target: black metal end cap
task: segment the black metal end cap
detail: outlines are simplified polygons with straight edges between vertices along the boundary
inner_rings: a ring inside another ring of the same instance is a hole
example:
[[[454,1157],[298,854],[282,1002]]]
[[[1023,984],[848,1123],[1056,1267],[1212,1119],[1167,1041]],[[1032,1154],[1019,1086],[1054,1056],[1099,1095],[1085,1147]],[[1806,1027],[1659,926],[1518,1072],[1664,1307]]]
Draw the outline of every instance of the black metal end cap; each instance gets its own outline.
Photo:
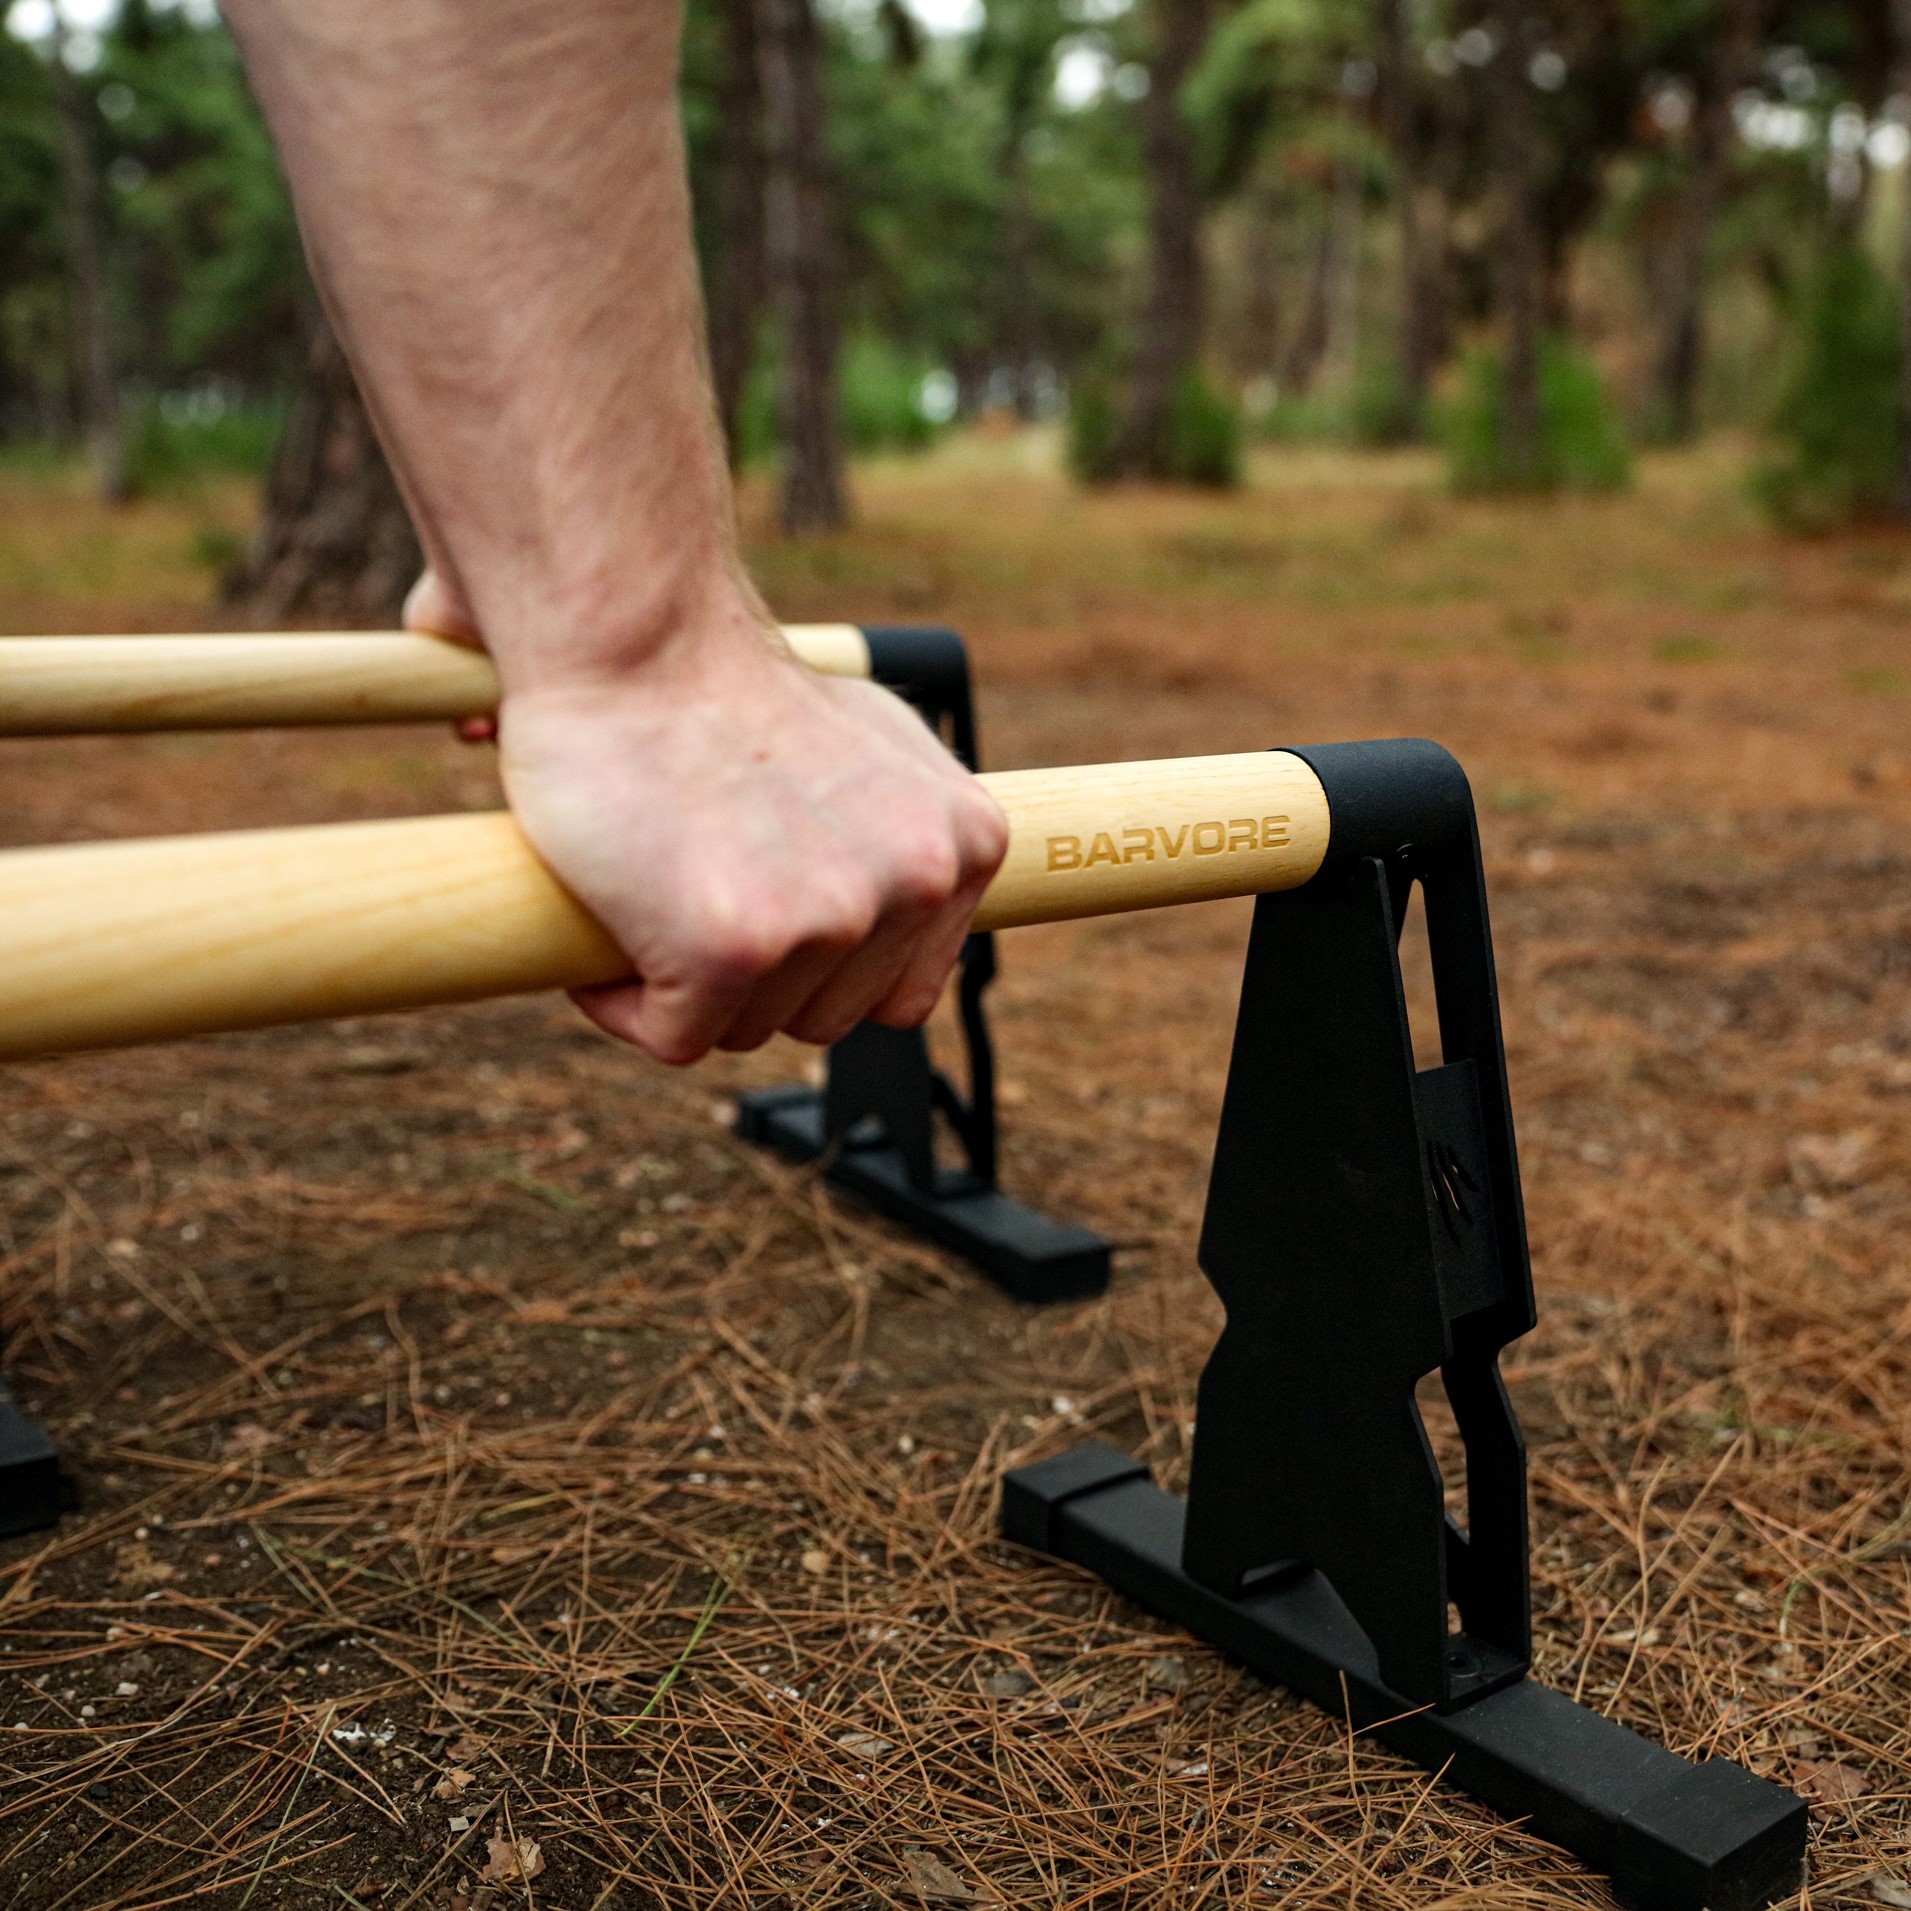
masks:
[[[1057,1518],[1063,1506],[1071,1501],[1129,1481],[1148,1478],[1148,1466],[1103,1443],[1087,1443],[1004,1475],[1000,1522],[1001,1536],[1012,1543],[1051,1554],[1058,1550]]]
[[[0,1386],[0,1539],[50,1527],[75,1500],[70,1484],[62,1473],[53,1443],[44,1430],[19,1412],[4,1388]]]
[[[1617,1828],[1611,1872],[1617,1894],[1628,1903],[1657,1907],[1689,1907],[1689,1911],[1756,1911],[1796,1892],[1802,1879],[1808,1815],[1803,1799],[1723,1758],[1696,1763],[1630,1810]]]
[[[904,694],[914,701],[932,701],[946,709],[969,691],[969,662],[966,646],[958,633],[946,627],[867,625],[861,627],[870,654],[872,679]]]
[[[1411,738],[1311,746],[1282,746],[1308,764],[1320,780],[1330,808],[1330,840],[1321,875],[1336,875],[1361,858],[1379,857],[1393,862],[1407,849],[1435,858],[1470,845],[1476,827],[1471,787],[1458,761],[1442,746],[1427,739]]]

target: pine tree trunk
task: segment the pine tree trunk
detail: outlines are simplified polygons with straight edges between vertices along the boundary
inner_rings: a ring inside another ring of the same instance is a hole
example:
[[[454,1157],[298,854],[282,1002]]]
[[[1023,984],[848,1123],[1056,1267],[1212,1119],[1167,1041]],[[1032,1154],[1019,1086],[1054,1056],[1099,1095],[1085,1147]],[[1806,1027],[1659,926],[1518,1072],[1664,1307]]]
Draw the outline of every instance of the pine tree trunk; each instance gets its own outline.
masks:
[[[1900,239],[1902,254],[1899,291],[1901,314],[1901,358],[1899,416],[1899,467],[1894,504],[1899,521],[1911,524],[1911,207],[1907,208],[1905,226]],[[1893,0],[1892,13],[1894,62],[1900,91],[1911,85],[1911,0]]]
[[[94,144],[95,109],[66,62],[67,30],[56,8],[50,67],[59,125],[72,348],[81,430],[100,497],[114,503],[129,495],[123,415],[113,365],[107,305],[103,198]]]
[[[1336,160],[1332,217],[1332,276],[1329,298],[1329,336],[1325,357],[1343,382],[1350,385],[1358,370],[1364,205],[1362,170],[1345,150]]]
[[[1528,62],[1525,7],[1516,0],[1500,0],[1494,17],[1499,45],[1491,69],[1495,77],[1496,157],[1500,203],[1496,292],[1502,335],[1502,377],[1499,447],[1502,483],[1516,489],[1537,487],[1544,482],[1544,451],[1540,383],[1540,335],[1544,290],[1544,258],[1536,204],[1537,132]]]
[[[1127,414],[1114,462],[1119,475],[1159,479],[1172,477],[1172,415],[1177,388],[1198,362],[1205,320],[1206,292],[1201,246],[1201,194],[1195,134],[1182,105],[1182,90],[1202,52],[1210,24],[1210,0],[1153,0],[1155,47],[1148,93],[1142,103],[1143,160],[1149,184],[1149,288],[1141,322]]]
[[[1436,322],[1431,306],[1431,287],[1420,198],[1424,168],[1414,81],[1416,60],[1408,0],[1382,0],[1379,21],[1385,127],[1394,165],[1397,225],[1399,322],[1397,372],[1404,409],[1415,437],[1422,431],[1435,355]]]
[[[1006,192],[1005,260],[1008,278],[1005,306],[1006,342],[1014,371],[1014,409],[1020,422],[1034,422],[1038,413],[1037,367],[1041,346],[1041,327],[1036,284],[1039,237],[1033,194],[1024,148],[1027,128],[1016,124],[1006,141],[1002,161]]]
[[[719,418],[731,464],[740,462],[739,426],[743,402],[756,361],[766,286],[765,233],[766,172],[761,77],[755,0],[722,0],[723,68],[718,100],[717,214],[719,243],[709,290],[708,330],[712,377]]]
[[[768,132],[767,249],[769,276],[781,341],[781,417],[784,463],[780,521],[788,532],[805,532],[839,527],[847,518],[837,384],[839,329],[834,297],[835,255],[823,80],[823,40],[813,0],[757,0],[762,83]]]
[[[313,300],[305,378],[286,421],[268,474],[262,518],[248,554],[227,578],[223,597],[251,622],[267,627],[290,621],[365,626],[391,625],[422,565],[419,543],[345,356]]]
[[[1655,434],[1667,443],[1688,443],[1697,431],[1699,385],[1704,361],[1706,266],[1712,232],[1725,194],[1735,140],[1732,101],[1755,76],[1762,29],[1763,0],[1721,0],[1718,40],[1696,104],[1691,175],[1667,264],[1663,322],[1653,368],[1653,423]]]
[[[1279,383],[1279,341],[1283,316],[1283,288],[1278,236],[1278,196],[1265,176],[1256,183],[1244,206],[1243,272],[1246,282],[1241,321],[1241,341],[1235,369],[1245,378],[1272,378]]]
[[[1299,396],[1307,394],[1319,372],[1329,346],[1335,262],[1335,223],[1331,206],[1317,236],[1300,317],[1282,358],[1278,382],[1283,393]]]

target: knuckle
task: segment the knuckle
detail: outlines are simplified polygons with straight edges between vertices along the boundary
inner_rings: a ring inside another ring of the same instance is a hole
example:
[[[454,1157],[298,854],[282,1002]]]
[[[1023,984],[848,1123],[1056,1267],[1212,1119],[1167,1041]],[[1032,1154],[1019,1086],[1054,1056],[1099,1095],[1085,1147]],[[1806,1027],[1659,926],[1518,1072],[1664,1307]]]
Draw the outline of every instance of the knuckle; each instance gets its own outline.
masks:
[[[788,939],[778,923],[768,914],[754,920],[733,912],[720,912],[708,916],[691,929],[688,968],[698,989],[713,994],[726,994],[745,987],[773,969],[787,951]]]
[[[890,886],[892,899],[905,907],[926,911],[937,909],[953,895],[962,877],[955,844],[946,828],[923,832],[906,844]]]
[[[806,948],[845,953],[865,941],[880,914],[878,887],[868,874],[856,866],[835,866],[813,869],[805,880],[799,908],[792,911],[786,925],[786,949]]]
[[[997,804],[978,791],[964,818],[965,846],[971,868],[977,871],[986,870],[991,872],[1001,864],[1009,849],[1010,833],[1007,818]]]

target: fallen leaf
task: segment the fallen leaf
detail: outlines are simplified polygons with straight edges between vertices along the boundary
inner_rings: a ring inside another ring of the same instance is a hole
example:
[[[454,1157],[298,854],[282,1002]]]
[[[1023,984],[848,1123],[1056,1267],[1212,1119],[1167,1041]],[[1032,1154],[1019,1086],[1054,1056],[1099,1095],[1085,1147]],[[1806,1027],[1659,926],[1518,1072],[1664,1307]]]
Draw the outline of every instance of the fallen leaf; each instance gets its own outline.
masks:
[[[1874,1901],[1892,1907],[1898,1907],[1900,1911],[1911,1911],[1911,1886],[1898,1878],[1883,1874],[1877,1874],[1868,1881],[1868,1893]]]
[[[925,1902],[1001,1903],[999,1895],[989,1888],[976,1889],[967,1884],[949,1867],[931,1854],[915,1848],[905,1848],[902,1858],[907,1885]]]
[[[488,1883],[528,1882],[540,1875],[545,1868],[540,1846],[534,1840],[493,1837],[488,1841],[489,1861],[480,1876],[482,1881]]]
[[[486,1742],[476,1735],[466,1732],[455,1739],[446,1749],[445,1755],[454,1765],[477,1759],[487,1750]]]
[[[116,1555],[115,1576],[130,1586],[142,1588],[162,1585],[178,1577],[177,1570],[169,1564],[155,1560],[148,1546],[142,1541],[132,1541],[120,1547]]]
[[[517,1565],[542,1556],[548,1549],[545,1545],[509,1544],[492,1548],[489,1555],[492,1563],[508,1567]]]
[[[1793,1140],[1790,1151],[1795,1178],[1833,1189],[1855,1186],[1863,1177],[1864,1164],[1877,1137],[1874,1129],[1858,1129],[1839,1136],[1803,1136]]]
[[[1180,1691],[1188,1685],[1190,1676],[1186,1663],[1181,1658],[1164,1656],[1151,1660],[1147,1672],[1147,1683],[1154,1687],[1171,1691]]]
[[[1029,1674],[1016,1668],[1006,1668],[995,1672],[982,1679],[981,1688],[985,1695],[1001,1699],[1012,1699],[1024,1696],[1033,1689],[1035,1682]]]
[[[1800,1781],[1826,1802],[1845,1802],[1865,1795],[1868,1787],[1862,1776],[1850,1767],[1833,1761],[1797,1760],[1793,1767]]]
[[[469,1770],[455,1768],[448,1771],[445,1775],[433,1788],[434,1799],[446,1800],[458,1795],[475,1782],[476,1774]]]
[[[836,1744],[860,1757],[874,1759],[894,1749],[893,1742],[880,1734],[857,1730],[841,1733],[835,1740]]]
[[[273,1437],[267,1429],[258,1423],[244,1422],[234,1427],[225,1440],[222,1450],[226,1457],[238,1457],[260,1453],[271,1445]]]
[[[337,1064],[342,1072],[369,1075],[394,1075],[407,1072],[418,1066],[418,1057],[403,1052],[371,1046],[362,1046],[347,1050]]]
[[[821,1576],[828,1568],[828,1554],[820,1549],[809,1549],[800,1556],[799,1564],[803,1572],[815,1576]]]

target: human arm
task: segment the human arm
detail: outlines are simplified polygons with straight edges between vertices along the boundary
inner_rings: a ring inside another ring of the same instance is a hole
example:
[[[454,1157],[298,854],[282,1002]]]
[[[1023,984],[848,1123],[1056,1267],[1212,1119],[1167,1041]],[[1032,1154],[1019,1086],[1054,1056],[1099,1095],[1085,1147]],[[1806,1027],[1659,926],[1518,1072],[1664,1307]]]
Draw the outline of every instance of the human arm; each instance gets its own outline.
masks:
[[[676,99],[677,4],[662,0],[229,0],[227,11],[291,179],[316,280],[359,376],[426,548],[429,579],[412,607],[420,624],[483,641],[499,668],[501,769],[512,806],[540,854],[619,939],[641,981],[579,997],[598,1022],[670,1061],[756,1044],[780,1028],[814,1042],[834,1039],[864,1015],[909,1024],[931,1008],[1007,837],[998,810],[910,712],[873,686],[817,679],[787,658],[736,557],[728,488],[709,401]]]

